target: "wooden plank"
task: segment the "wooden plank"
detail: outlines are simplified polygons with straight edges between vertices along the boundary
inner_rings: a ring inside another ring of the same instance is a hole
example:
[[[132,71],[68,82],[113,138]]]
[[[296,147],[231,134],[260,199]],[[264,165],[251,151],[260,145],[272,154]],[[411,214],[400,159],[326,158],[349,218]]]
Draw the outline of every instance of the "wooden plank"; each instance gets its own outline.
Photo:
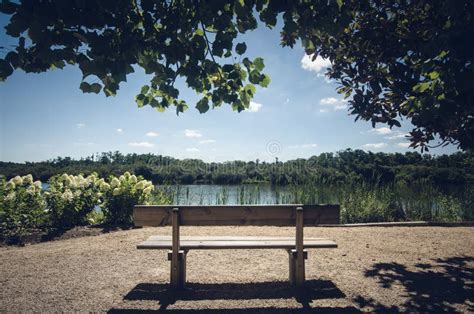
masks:
[[[286,240],[295,241],[295,237],[286,237],[264,236],[180,236],[180,240],[183,241],[191,240],[192,241],[261,241],[282,240]],[[166,235],[157,235],[151,236],[146,241],[171,241],[172,236]],[[327,239],[328,238],[322,238],[309,237],[305,238],[304,237],[304,241]]]
[[[180,277],[180,267],[178,257],[180,249],[179,228],[179,208],[173,208],[172,211],[172,249],[171,272],[171,282],[172,288],[178,288],[181,282]]]
[[[187,225],[202,226],[227,225],[260,225],[283,226],[295,226],[296,220],[295,207],[302,206],[305,210],[304,225],[331,224],[335,224],[339,223],[339,205],[291,205],[227,205],[205,206],[180,206],[180,224],[185,226]],[[134,222],[136,226],[160,226],[171,225],[171,214],[172,206],[154,205],[138,205],[134,207]]]
[[[255,241],[203,241],[181,240],[180,245],[181,250],[200,249],[256,249],[285,249],[289,250],[295,248],[295,239],[290,240]],[[172,242],[167,240],[160,241],[154,240],[148,240],[141,243],[136,247],[139,249],[168,249],[172,248]],[[304,241],[303,248],[309,249],[314,248],[337,248],[337,244],[333,240],[327,239],[317,239],[319,240]]]
[[[305,279],[305,264],[303,252],[304,248],[303,228],[304,222],[304,211],[302,207],[298,207],[296,210],[296,251],[297,255],[296,257],[295,278],[295,282],[297,286],[303,286]]]

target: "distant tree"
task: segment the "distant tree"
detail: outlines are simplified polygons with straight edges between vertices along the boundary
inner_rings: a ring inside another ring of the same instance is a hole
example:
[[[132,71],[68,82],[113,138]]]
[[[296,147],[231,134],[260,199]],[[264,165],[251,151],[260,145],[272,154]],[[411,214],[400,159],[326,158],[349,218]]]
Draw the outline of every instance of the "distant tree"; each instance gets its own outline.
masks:
[[[78,65],[84,75],[80,88],[85,92],[99,93],[102,89],[106,96],[114,95],[137,64],[153,77],[148,85],[143,86],[136,98],[138,106],[150,105],[160,111],[174,105],[178,114],[188,107],[174,86],[177,79],[182,78],[190,88],[202,95],[195,107],[202,113],[226,103],[231,104],[234,110],[241,111],[248,107],[258,85],[266,87],[271,79],[263,73],[264,63],[261,58],[245,58],[246,42],[235,43],[238,34],[257,28],[257,16],[266,27],[275,27],[279,16],[282,20],[281,45],[292,47],[300,40],[308,56],[328,58],[333,64],[326,74],[340,83],[338,91],[349,99],[349,111],[359,119],[400,127],[401,118],[408,118],[416,126],[410,134],[412,146],[426,149],[438,134],[442,144],[453,143],[464,149],[474,149],[474,42],[469,38],[474,38],[474,3],[470,0],[345,0],[286,1],[282,0],[177,0],[158,1],[113,0],[42,1],[24,0],[17,3],[2,1],[0,11],[11,16],[6,28],[7,34],[19,40],[14,48],[4,47],[5,55],[0,61],[0,79],[5,80],[16,68],[29,72],[42,72],[72,64]]]

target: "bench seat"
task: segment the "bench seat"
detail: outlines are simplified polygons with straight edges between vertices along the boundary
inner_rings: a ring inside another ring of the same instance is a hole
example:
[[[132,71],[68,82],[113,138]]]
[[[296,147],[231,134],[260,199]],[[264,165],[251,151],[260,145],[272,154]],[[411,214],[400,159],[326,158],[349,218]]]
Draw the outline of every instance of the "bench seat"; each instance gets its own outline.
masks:
[[[137,245],[137,249],[152,250],[168,250],[167,255],[168,259],[171,263],[170,272],[171,289],[183,289],[186,281],[186,264],[187,254],[191,249],[198,250],[243,249],[249,250],[256,249],[283,249],[287,251],[289,259],[289,282],[296,287],[301,287],[305,281],[305,261],[308,256],[308,249],[326,249],[337,248],[336,242],[330,239],[322,238],[305,238],[303,234],[304,226],[315,226],[323,224],[339,224],[340,210],[339,205],[320,204],[316,205],[288,204],[278,204],[276,205],[207,205],[203,206],[193,205],[136,205],[133,212],[134,224],[139,227],[151,227],[172,226],[172,232],[171,236],[161,235],[151,236],[145,241]],[[295,237],[258,236],[180,236],[180,226],[273,226],[277,227],[292,226],[296,227]]]
[[[192,236],[190,237],[182,236],[180,240],[180,249],[185,250],[198,249],[202,250],[223,249],[282,249],[289,250],[295,248],[295,237],[279,237],[225,236]],[[146,240],[137,245],[137,249],[172,249],[172,236],[151,236]],[[305,238],[303,243],[304,249],[331,248],[337,248],[337,244],[333,240],[322,238]]]

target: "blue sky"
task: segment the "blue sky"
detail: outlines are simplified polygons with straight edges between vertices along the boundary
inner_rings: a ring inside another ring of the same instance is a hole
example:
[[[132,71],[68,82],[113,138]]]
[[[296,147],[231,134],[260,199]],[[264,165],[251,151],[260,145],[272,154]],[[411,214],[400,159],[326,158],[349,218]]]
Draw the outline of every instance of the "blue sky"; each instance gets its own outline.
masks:
[[[362,121],[354,122],[354,116],[349,116],[344,101],[335,91],[336,84],[327,80],[323,75],[326,61],[319,59],[312,64],[299,46],[293,49],[279,47],[279,31],[260,28],[238,39],[247,41],[247,54],[251,57],[263,57],[265,61],[265,72],[271,76],[272,82],[269,87],[258,89],[250,110],[239,113],[233,111],[228,104],[202,115],[193,107],[199,97],[182,83],[178,84],[181,95],[191,106],[184,114],[176,115],[173,109],[160,113],[150,107],[138,108],[133,99],[142,86],[148,82],[148,78],[140,68],[127,77],[128,82],[121,85],[117,96],[107,98],[102,94],[83,94],[78,87],[81,81],[81,74],[78,68],[70,66],[64,69],[40,74],[27,74],[19,70],[0,85],[0,160],[20,162],[45,160],[59,156],[83,157],[98,152],[119,150],[123,153],[155,153],[181,158],[199,158],[207,161],[244,160],[264,160],[304,158],[324,152],[336,152],[346,148],[370,150],[376,152],[404,152],[410,150],[403,135],[411,129],[410,122],[404,122],[401,128],[391,130],[382,125],[373,130],[370,123]],[[5,16],[1,16],[0,46],[7,46],[13,42],[4,35]],[[432,153],[453,153],[456,147],[449,146],[444,148],[434,149]]]

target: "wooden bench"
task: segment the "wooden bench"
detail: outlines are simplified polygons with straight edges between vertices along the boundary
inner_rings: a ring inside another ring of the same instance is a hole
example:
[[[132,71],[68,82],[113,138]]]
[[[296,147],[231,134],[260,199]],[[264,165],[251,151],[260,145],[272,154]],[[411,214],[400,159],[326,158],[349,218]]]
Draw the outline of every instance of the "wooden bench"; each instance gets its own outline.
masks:
[[[339,205],[303,205],[297,204],[295,205],[243,205],[189,206],[172,206],[138,205],[134,207],[133,216],[135,226],[172,226],[172,236],[152,236],[145,241],[137,245],[137,249],[168,249],[168,258],[171,262],[171,288],[183,288],[186,280],[186,255],[189,250],[194,249],[283,249],[289,253],[289,279],[291,284],[297,286],[303,285],[305,280],[305,260],[307,256],[306,249],[337,248],[337,244],[333,240],[320,238],[303,238],[303,225],[315,226],[321,224],[339,224]],[[180,228],[182,226],[296,226],[296,237],[260,237],[220,236],[204,237],[200,236],[186,237],[180,237]]]

